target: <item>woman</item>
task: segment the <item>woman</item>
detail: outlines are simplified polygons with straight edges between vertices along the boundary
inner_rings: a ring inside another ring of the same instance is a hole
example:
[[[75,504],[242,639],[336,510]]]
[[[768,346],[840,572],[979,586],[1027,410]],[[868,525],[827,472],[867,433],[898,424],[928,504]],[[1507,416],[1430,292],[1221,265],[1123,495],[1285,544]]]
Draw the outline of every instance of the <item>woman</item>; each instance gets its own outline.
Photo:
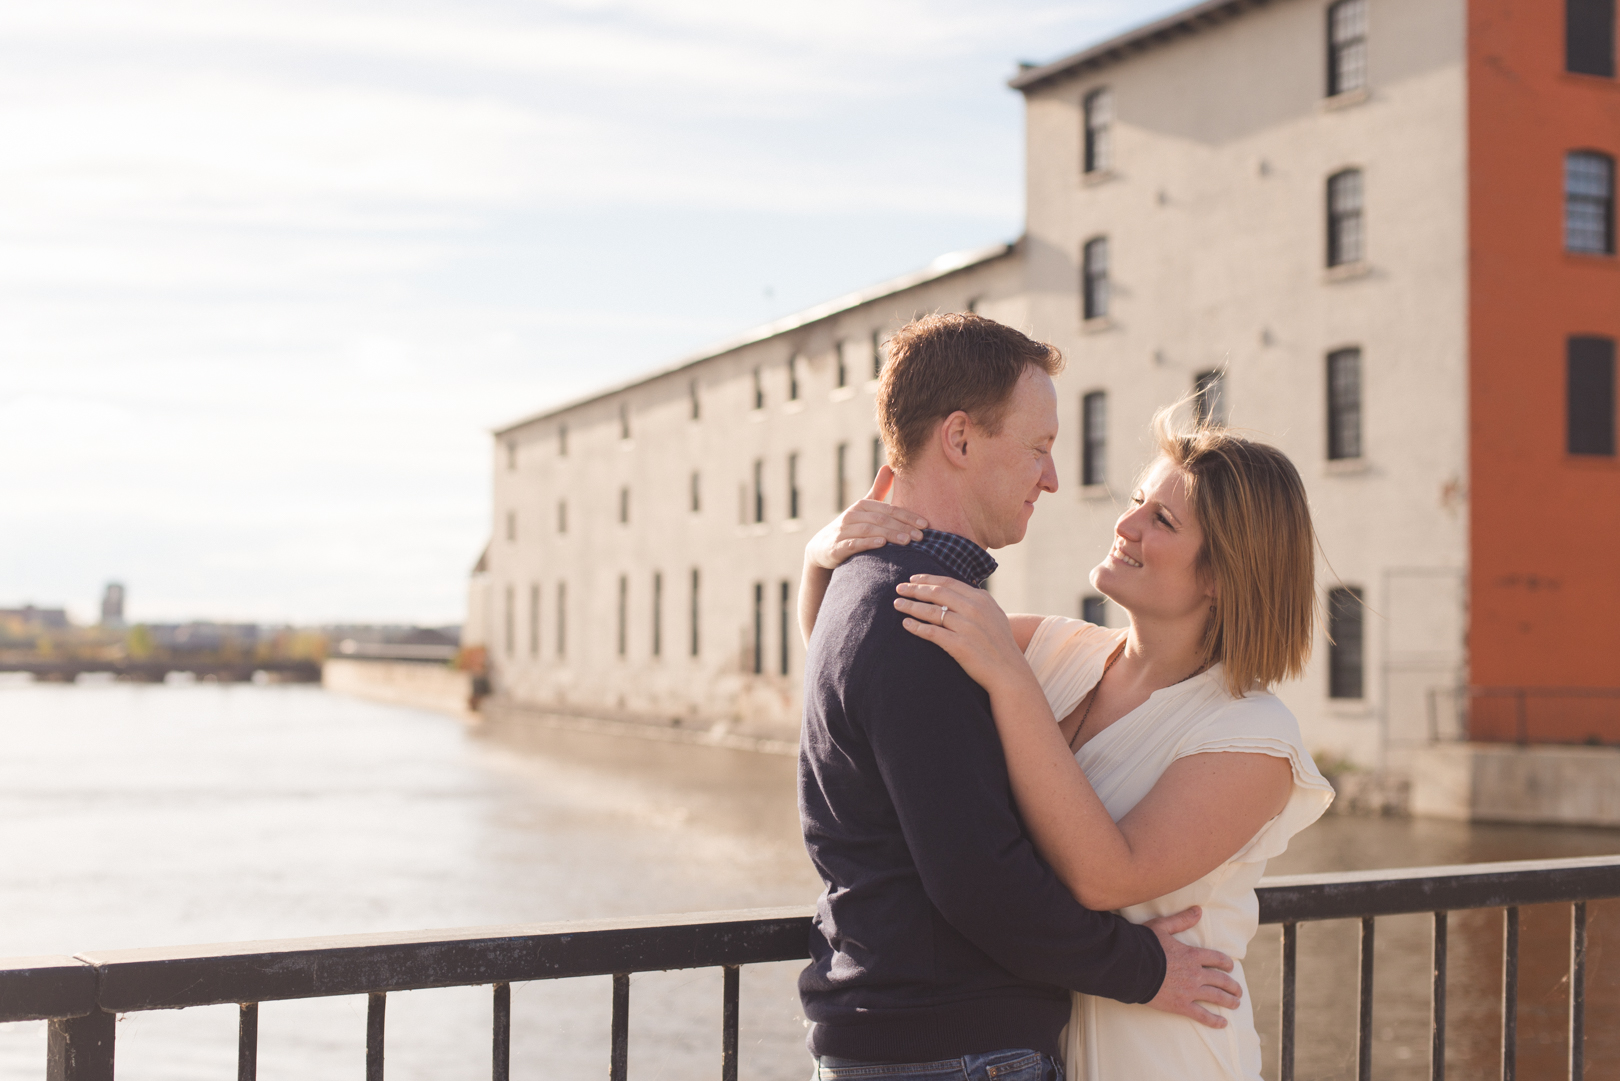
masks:
[[[1244,985],[1241,961],[1257,928],[1256,885],[1268,860],[1325,810],[1333,795],[1303,746],[1296,721],[1268,687],[1303,673],[1315,622],[1314,539],[1304,488],[1294,467],[1280,451],[1216,428],[1175,433],[1165,411],[1154,420],[1160,452],[1115,525],[1113,545],[1089,581],[1130,616],[1128,630],[1113,630],[1060,616],[1004,615],[989,594],[946,576],[919,575],[897,587],[907,630],[944,648],[988,692],[1016,802],[1038,850],[1086,907],[1116,910],[1137,924],[1198,905],[1203,918],[1179,939],[1230,954],[1236,979]],[[1260,1079],[1260,1046],[1246,990],[1237,1008],[1208,1007],[1228,1023],[1214,1027],[1140,1006],[1076,994],[1065,1044],[1070,1081],[1110,1081],[1117,1078]],[[912,539],[918,516],[876,501],[889,486],[882,475],[872,493],[815,537],[807,550],[802,628],[807,632],[833,566],[860,551]]]

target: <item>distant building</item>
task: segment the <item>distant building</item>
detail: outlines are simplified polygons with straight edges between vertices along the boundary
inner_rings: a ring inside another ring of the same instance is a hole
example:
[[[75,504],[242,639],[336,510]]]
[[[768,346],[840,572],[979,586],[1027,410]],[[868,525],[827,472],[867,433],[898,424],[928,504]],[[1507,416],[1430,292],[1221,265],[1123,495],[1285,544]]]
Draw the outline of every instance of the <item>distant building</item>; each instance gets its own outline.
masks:
[[[120,582],[109,582],[105,588],[101,604],[101,625],[113,629],[122,628],[125,624],[124,616],[125,588]]]
[[[802,652],[792,618],[801,552],[809,533],[862,493],[882,456],[871,404],[885,336],[920,312],[972,309],[1055,343],[1070,360],[1060,387],[1059,493],[1043,498],[1025,543],[1003,551],[991,588],[1005,608],[1119,620],[1085,583],[1152,448],[1146,425],[1155,409],[1195,390],[1204,416],[1262,434],[1292,455],[1307,483],[1325,555],[1320,584],[1327,621],[1305,679],[1280,689],[1316,750],[1399,771],[1415,747],[1454,730],[1466,708],[1476,737],[1514,739],[1514,720],[1539,726],[1529,738],[1620,742],[1620,711],[1567,709],[1567,702],[1619,685],[1620,459],[1616,458],[1615,342],[1620,336],[1615,249],[1614,0],[1214,0],[1014,78],[1026,101],[1027,228],[1019,242],[948,259],[921,273],[811,309],[638,380],[495,432],[493,538],[474,578],[483,603],[468,625],[487,637],[498,710],[506,705],[727,724],[792,737],[801,709]]]
[[[70,624],[66,611],[61,608],[40,608],[31,604],[16,608],[0,609],[0,620],[20,630],[33,632],[66,629]]]

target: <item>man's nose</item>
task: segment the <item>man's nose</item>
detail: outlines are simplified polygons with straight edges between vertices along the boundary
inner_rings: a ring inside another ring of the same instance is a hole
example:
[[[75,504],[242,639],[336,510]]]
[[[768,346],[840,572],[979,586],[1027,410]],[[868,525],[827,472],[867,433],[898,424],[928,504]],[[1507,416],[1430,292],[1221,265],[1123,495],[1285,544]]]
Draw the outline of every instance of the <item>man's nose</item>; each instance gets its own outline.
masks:
[[[1055,466],[1055,461],[1049,453],[1045,458],[1040,482],[1040,486],[1043,491],[1050,493],[1054,493],[1058,490],[1059,484]]]

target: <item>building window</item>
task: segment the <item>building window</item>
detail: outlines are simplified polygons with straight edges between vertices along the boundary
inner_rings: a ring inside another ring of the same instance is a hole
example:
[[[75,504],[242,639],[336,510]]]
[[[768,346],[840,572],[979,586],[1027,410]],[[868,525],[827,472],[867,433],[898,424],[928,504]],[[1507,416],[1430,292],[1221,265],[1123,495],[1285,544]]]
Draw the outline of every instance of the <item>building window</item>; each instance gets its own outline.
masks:
[[[1566,68],[1568,72],[1612,78],[1615,74],[1615,0],[1566,0]]]
[[[538,659],[540,652],[541,600],[541,587],[537,584],[531,584],[529,596],[529,609],[528,644],[530,657]]]
[[[699,393],[699,382],[694,378],[689,384],[690,419],[695,421],[701,418],[701,405]]]
[[[567,530],[567,504],[566,500],[559,500],[557,507],[557,532],[560,534],[566,534]]]
[[[881,375],[884,362],[884,353],[883,336],[881,330],[874,330],[871,335],[872,369],[872,378],[877,380]]]
[[[1567,449],[1570,454],[1613,456],[1616,452],[1616,386],[1615,341],[1609,337],[1570,337],[1567,344]]]
[[[848,504],[848,491],[847,466],[849,443],[839,443],[836,448],[835,475],[835,513],[841,512]]]
[[[1219,369],[1196,374],[1194,382],[1193,403],[1196,423],[1201,426],[1215,427],[1224,426],[1228,423],[1228,408],[1225,373]]]
[[[1331,267],[1361,262],[1364,258],[1363,203],[1362,175],[1360,170],[1350,169],[1335,174],[1327,180],[1327,265]]]
[[[1327,18],[1328,42],[1328,76],[1327,95],[1332,96],[1363,88],[1367,82],[1367,39],[1368,17],[1366,0],[1340,0],[1328,7]]]
[[[513,543],[517,538],[517,517],[515,511],[508,511],[506,517],[506,536],[508,541]]]
[[[1614,254],[1614,160],[1606,154],[1592,151],[1575,151],[1567,154],[1565,160],[1565,246],[1568,251],[1581,253]]]
[[[693,471],[690,478],[690,509],[692,513],[697,513],[701,510],[700,491],[700,475],[699,471]]]
[[[620,488],[619,497],[619,506],[618,519],[621,524],[628,524],[630,513],[630,489],[626,486]]]
[[[1330,589],[1328,601],[1328,615],[1330,643],[1330,680],[1329,697],[1336,699],[1361,699],[1364,695],[1363,625],[1364,608],[1361,589],[1353,587]]]
[[[753,464],[753,522],[762,524],[765,520],[765,498],[763,488],[763,481],[764,463],[762,459],[756,459]]]
[[[885,463],[885,449],[881,437],[874,437],[872,441],[871,452],[872,470],[871,468],[872,477],[875,481],[878,472]]]
[[[1100,595],[1086,595],[1081,598],[1081,619],[1097,626],[1107,626],[1107,599]]]
[[[1345,348],[1330,353],[1327,358],[1327,457],[1331,460],[1356,459],[1362,456],[1362,409],[1361,352],[1359,348]]]
[[[757,582],[753,586],[753,641],[752,672],[756,675],[763,674],[764,640],[764,584]]]
[[[700,572],[698,568],[693,568],[690,577],[689,634],[689,652],[692,657],[700,656]]]
[[[507,456],[507,467],[510,472],[517,469],[517,444],[514,439],[506,444]]]
[[[1081,469],[1082,485],[1101,485],[1106,483],[1106,392],[1097,391],[1085,395],[1082,400],[1082,452]]]
[[[623,441],[631,438],[630,413],[627,402],[621,402],[619,407],[620,427],[620,437]]]
[[[507,585],[504,590],[504,612],[503,627],[504,651],[509,658],[515,653],[515,588],[511,585]]]
[[[617,627],[616,644],[617,654],[623,658],[627,652],[628,581],[628,576],[620,575],[618,579],[616,628]]]
[[[788,505],[788,519],[797,520],[800,516],[800,493],[797,475],[799,456],[796,452],[788,456],[787,463]]]
[[[568,429],[566,424],[560,424],[558,428],[558,452],[560,457],[566,457],[568,453]]]
[[[1108,273],[1108,242],[1106,237],[1096,237],[1084,244],[1082,259],[1083,280],[1082,285],[1083,318],[1087,320],[1102,318],[1108,316],[1109,300]]]
[[[752,370],[753,388],[753,410],[763,409],[765,401],[762,370],[757,367]]]
[[[567,587],[565,582],[558,582],[556,590],[556,643],[555,650],[556,656],[560,659],[566,657],[566,613]]]
[[[850,343],[846,340],[840,340],[836,346],[836,387],[842,388],[848,385],[848,364],[850,348]]]
[[[1107,88],[1092,90],[1083,99],[1084,136],[1083,171],[1088,174],[1104,172],[1111,168],[1111,129],[1112,115],[1111,94]]]
[[[789,580],[781,580],[779,586],[779,673],[783,676],[790,675],[790,664],[791,588]]]
[[[652,637],[651,648],[652,656],[661,657],[662,635],[662,577],[661,572],[655,572],[653,576],[652,589]]]
[[[788,400],[798,400],[800,393],[799,370],[799,358],[797,354],[792,354],[787,360]]]

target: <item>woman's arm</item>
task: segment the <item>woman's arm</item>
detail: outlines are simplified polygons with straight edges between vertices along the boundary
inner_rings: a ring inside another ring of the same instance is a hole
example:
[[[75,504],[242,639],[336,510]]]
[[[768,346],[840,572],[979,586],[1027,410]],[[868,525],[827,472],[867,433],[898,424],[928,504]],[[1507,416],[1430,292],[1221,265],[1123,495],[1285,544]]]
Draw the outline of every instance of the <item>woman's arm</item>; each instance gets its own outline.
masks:
[[[892,541],[902,545],[921,539],[926,520],[913,512],[886,503],[894,478],[892,470],[885,464],[880,469],[867,496],[853,504],[812,537],[806,548],[799,593],[798,616],[802,638],[808,643],[833,570],[841,563],[860,551],[872,550]]]
[[[1228,859],[1286,804],[1292,782],[1289,762],[1260,753],[1213,753],[1190,756],[1173,763],[1143,800],[1116,825],[1070,752],[1043,693],[999,609],[988,595],[946,578],[919,576],[899,588],[911,598],[926,597],[949,607],[948,627],[939,626],[939,605],[916,599],[897,600],[908,630],[940,645],[990,694],[992,710],[1005,753],[1014,797],[1038,850],[1081,903],[1095,910],[1110,910],[1153,899],[1192,883]]]

